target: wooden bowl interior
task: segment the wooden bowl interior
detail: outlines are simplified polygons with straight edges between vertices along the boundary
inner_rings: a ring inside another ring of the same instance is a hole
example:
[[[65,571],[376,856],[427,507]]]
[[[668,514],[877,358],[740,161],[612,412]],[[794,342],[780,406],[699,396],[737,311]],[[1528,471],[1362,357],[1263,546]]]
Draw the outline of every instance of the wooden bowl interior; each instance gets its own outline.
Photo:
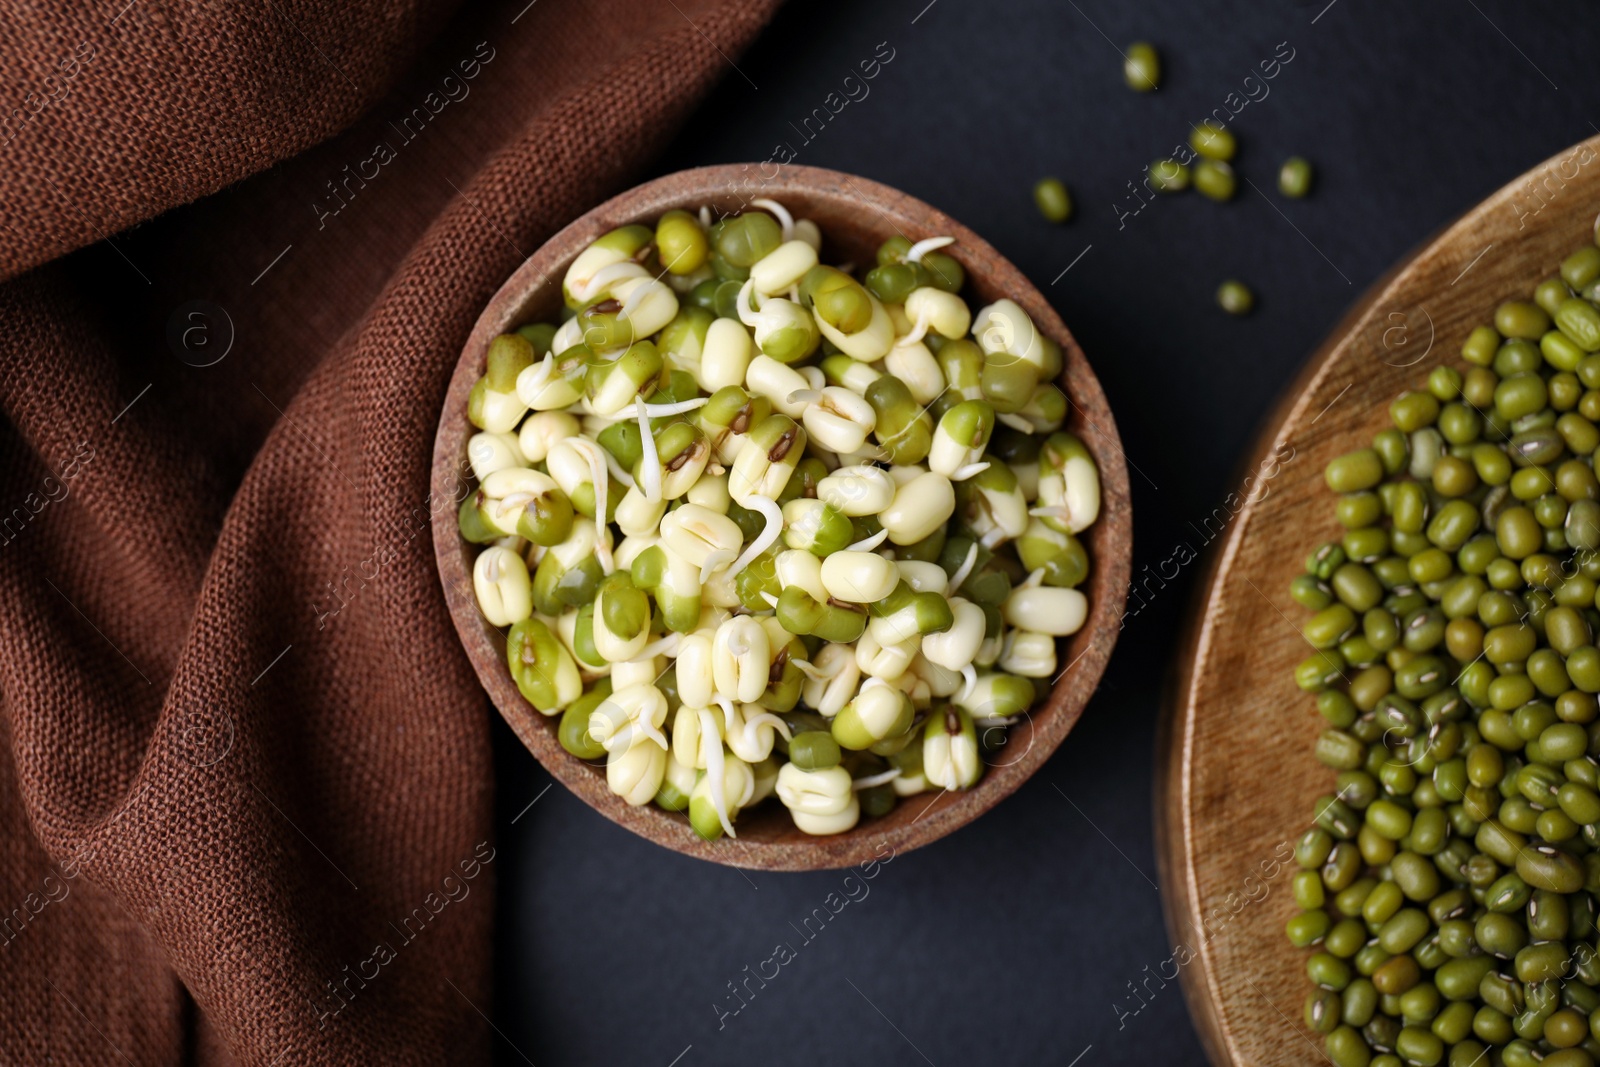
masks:
[[[1012,728],[1008,742],[976,789],[950,796],[928,794],[902,801],[888,817],[865,820],[852,832],[832,837],[812,837],[797,830],[780,804],[770,801],[740,815],[737,840],[702,841],[682,817],[652,807],[630,808],[607,790],[603,763],[590,766],[561,749],[556,737],[557,718],[544,718],[522,699],[504,667],[504,637],[477,612],[469,575],[476,549],[458,536],[453,508],[436,510],[433,535],[446,596],[469,657],[497,707],[528,748],[561,781],[607,817],[666,847],[722,863],[759,869],[825,869],[859,864],[890,847],[900,853],[947,834],[992,807],[1025,780],[1070,730],[1098,681],[1117,635],[1131,558],[1131,521],[1127,477],[1121,445],[1102,391],[1076,343],[1040,293],[989,245],[935,209],[875,182],[816,168],[788,167],[775,179],[753,186],[750,167],[722,166],[682,172],[645,184],[602,205],[561,231],[517,271],[490,303],[466,344],[441,417],[434,460],[434,491],[458,499],[468,485],[466,400],[491,337],[529,322],[555,321],[566,267],[591,240],[620,225],[651,221],[672,208],[733,213],[757,197],[772,197],[798,217],[814,219],[824,235],[824,263],[872,263],[878,245],[899,231],[913,240],[947,233],[957,238],[952,251],[968,270],[967,299],[983,304],[1007,295],[1023,306],[1041,329],[1061,344],[1065,363],[1061,385],[1073,404],[1066,427],[1081,436],[1099,463],[1103,485],[1102,515],[1085,537],[1093,568],[1085,588],[1091,615],[1083,630],[1063,642],[1060,663],[1068,668],[1045,703]]]
[[[1562,258],[1592,237],[1600,190],[1599,137],[1559,154],[1476,207],[1371,291],[1314,357],[1266,429],[1235,484],[1246,501],[1221,541],[1196,608],[1164,728],[1158,797],[1160,856],[1169,930],[1191,1010],[1213,1062],[1239,1064],[1324,1063],[1321,1038],[1302,1026],[1306,952],[1287,945],[1283,924],[1297,911],[1290,892],[1292,842],[1312,825],[1311,803],[1318,794],[1333,792],[1334,772],[1314,760],[1311,747],[1324,722],[1291,678],[1294,666],[1312,651],[1299,632],[1307,613],[1289,598],[1287,588],[1316,544],[1340,536],[1322,470],[1332,457],[1366,445],[1389,424],[1387,406],[1401,390],[1418,387],[1438,361],[1464,366],[1458,354],[1468,331],[1487,322],[1502,299],[1528,299],[1535,283],[1555,272]]]

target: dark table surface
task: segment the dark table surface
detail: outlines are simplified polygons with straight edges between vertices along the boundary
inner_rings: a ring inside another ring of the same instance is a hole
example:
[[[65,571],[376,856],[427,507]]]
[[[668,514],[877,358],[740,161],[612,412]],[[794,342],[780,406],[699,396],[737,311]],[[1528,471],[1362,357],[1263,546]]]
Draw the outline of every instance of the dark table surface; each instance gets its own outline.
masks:
[[[1109,395],[1129,457],[1136,519],[1135,568],[1167,557],[1225,497],[1258,424],[1311,352],[1368,285],[1441,226],[1515,175],[1600,130],[1599,21],[1590,5],[1488,0],[1120,3],[1109,0],[899,0],[861,4],[796,0],[734,67],[657,166],[660,173],[703,164],[765,160],[786,143],[798,162],[865,175],[928,201],[981,233],[1041,286],[1083,347]],[[810,942],[795,927],[843,885],[845,873],[751,874],[682,857],[624,832],[557,786],[503,727],[497,730],[501,891],[497,967],[497,1063],[693,1066],[720,1064],[1200,1064],[1204,1059],[1177,985],[1158,990],[1135,1015],[1128,985],[1171,956],[1154,865],[1152,791],[1158,711],[1198,565],[1127,621],[1106,677],[1073,735],[1018,794],[966,829],[884,866]],[[1238,102],[1240,195],[1222,206],[1189,192],[1139,209],[1128,184],[1185,138],[1190,123]],[[1166,72],[1160,92],[1138,95],[1122,86],[1120,46],[1146,38],[1160,47]],[[1031,206],[1031,182],[1051,173],[1069,183],[1077,208],[1069,225],[1049,226]],[[1299,152],[1316,164],[1316,190],[1304,201],[1284,201],[1274,189],[1279,162]],[[1234,275],[1256,290],[1256,313],[1234,320],[1214,304],[1216,285]],[[787,941],[797,950],[775,978],[735,1001],[730,993]],[[796,126],[849,93],[855,97],[807,140]],[[875,53],[891,57],[867,84],[844,81]],[[1264,81],[1259,64],[1277,58],[1276,77]]]

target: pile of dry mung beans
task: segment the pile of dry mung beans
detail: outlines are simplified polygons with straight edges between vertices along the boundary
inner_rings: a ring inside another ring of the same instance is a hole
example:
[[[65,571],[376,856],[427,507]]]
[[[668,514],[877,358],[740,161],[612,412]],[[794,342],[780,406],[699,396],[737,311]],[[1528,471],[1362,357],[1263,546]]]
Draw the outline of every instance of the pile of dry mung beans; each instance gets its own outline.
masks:
[[[1313,552],[1290,593],[1313,614],[1302,632],[1317,650],[1295,673],[1327,722],[1316,744],[1317,759],[1338,772],[1336,790],[1315,801],[1315,826],[1298,839],[1293,894],[1301,910],[1286,926],[1290,942],[1311,949],[1305,1023],[1326,1036],[1327,1054],[1337,1067],[1502,1064],[1506,1067],[1590,1067],[1600,1060],[1600,955],[1596,951],[1600,866],[1600,660],[1600,486],[1595,473],[1600,427],[1600,235],[1574,252],[1524,300],[1504,302],[1463,344],[1464,372],[1442,365],[1389,407],[1393,423],[1366,448],[1334,459],[1324,471],[1345,534]]]
[[[628,803],[684,812],[705,839],[734,834],[737,814],[775,793],[804,833],[837,834],[925,789],[968,789],[983,776],[985,753],[1049,686],[1057,666],[1056,640],[1084,625],[1089,559],[1078,537],[1100,510],[1099,470],[1081,440],[1066,432],[1061,350],[1008,298],[972,311],[959,294],[966,274],[942,238],[885,241],[863,279],[822,263],[819,227],[766,200],[753,210],[720,220],[672,210],[651,227],[628,225],[596,239],[566,271],[560,324],[536,323],[493,339],[469,403],[469,458],[479,486],[459,511],[461,535],[482,547],[472,570],[479,609],[506,634],[507,667],[524,697],[543,715],[561,715],[558,739],[577,758],[605,761],[608,786]]]

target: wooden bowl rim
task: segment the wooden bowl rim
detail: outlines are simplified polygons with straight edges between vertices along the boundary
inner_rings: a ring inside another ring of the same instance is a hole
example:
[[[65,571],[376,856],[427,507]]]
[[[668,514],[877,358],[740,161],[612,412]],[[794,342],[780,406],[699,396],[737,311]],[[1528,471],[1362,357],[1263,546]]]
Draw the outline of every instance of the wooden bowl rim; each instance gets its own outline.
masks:
[[[815,870],[844,868],[913,849],[942,837],[987,811],[1018,788],[1059,745],[1096,689],[1118,636],[1131,567],[1131,502],[1122,446],[1104,393],[1073,337],[1040,292],[986,241],[933,207],[880,183],[823,168],[790,166],[761,182],[759,195],[800,206],[796,217],[820,207],[853,211],[864,230],[876,235],[872,247],[898,230],[951,235],[968,274],[968,288],[1010,295],[1063,348],[1064,368],[1060,384],[1072,403],[1067,425],[1081,437],[1101,467],[1102,515],[1084,539],[1091,555],[1090,616],[1079,633],[1066,640],[1065,668],[1046,702],[1030,711],[1031,742],[1020,758],[989,769],[978,786],[942,804],[943,793],[906,798],[886,817],[865,820],[851,832],[829,837],[807,837],[790,828],[775,839],[766,839],[761,807],[747,814],[738,839],[706,842],[691,830],[685,818],[648,805],[631,808],[607,789],[603,770],[572,757],[559,745],[554,728],[560,717],[546,719],[525,702],[503,665],[504,637],[476,610],[467,545],[459,536],[455,506],[433,509],[432,532],[442,586],[458,633],[483,687],[518,737],[551,774],[606,818],[673,851],[731,866],[763,870]],[[750,187],[752,164],[729,164],[685,170],[649,181],[598,205],[555,234],[510,276],[475,323],[451,379],[434,443],[432,499],[460,501],[460,490],[471,485],[464,452],[472,430],[465,416],[466,401],[490,338],[532,319],[535,305],[557,300],[564,269],[591,240],[618,226],[655,218],[671,208],[730,210]]]
[[[1174,942],[1185,940],[1182,927],[1205,923],[1189,833],[1195,757],[1193,739],[1198,703],[1199,664],[1209,659],[1217,639],[1217,595],[1266,497],[1250,497],[1236,515],[1222,541],[1207,551],[1202,578],[1189,605],[1173,678],[1158,727],[1156,779],[1154,783],[1158,869],[1167,933]],[[1280,397],[1237,470],[1244,473],[1257,468],[1288,440],[1289,431],[1311,412],[1312,397],[1351,349],[1369,339],[1371,328],[1426,271],[1433,256],[1466,242],[1492,212],[1507,210],[1514,196],[1527,193],[1528,182],[1573,159],[1580,150],[1600,151],[1600,135],[1579,141],[1533,166],[1436,231],[1377,279],[1342,317]],[[1196,965],[1182,966],[1181,985],[1189,1011],[1211,1063],[1249,1063],[1236,1041],[1213,973],[1217,965],[1211,941],[1200,937]]]

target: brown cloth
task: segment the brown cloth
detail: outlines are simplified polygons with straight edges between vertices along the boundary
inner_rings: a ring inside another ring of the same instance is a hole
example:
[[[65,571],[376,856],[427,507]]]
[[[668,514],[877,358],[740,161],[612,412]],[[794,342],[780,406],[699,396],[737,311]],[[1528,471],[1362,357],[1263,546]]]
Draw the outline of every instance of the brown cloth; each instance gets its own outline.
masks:
[[[774,0],[515,0],[454,10],[445,0],[265,0],[255,3],[98,0],[15,6],[0,24],[0,506],[0,1059],[9,1064],[429,1064],[486,1062],[495,1036],[488,1021],[495,867],[488,706],[447,619],[428,530],[430,452],[447,380],[478,311],[518,263],[576,214],[628,184],[757,32]]]

